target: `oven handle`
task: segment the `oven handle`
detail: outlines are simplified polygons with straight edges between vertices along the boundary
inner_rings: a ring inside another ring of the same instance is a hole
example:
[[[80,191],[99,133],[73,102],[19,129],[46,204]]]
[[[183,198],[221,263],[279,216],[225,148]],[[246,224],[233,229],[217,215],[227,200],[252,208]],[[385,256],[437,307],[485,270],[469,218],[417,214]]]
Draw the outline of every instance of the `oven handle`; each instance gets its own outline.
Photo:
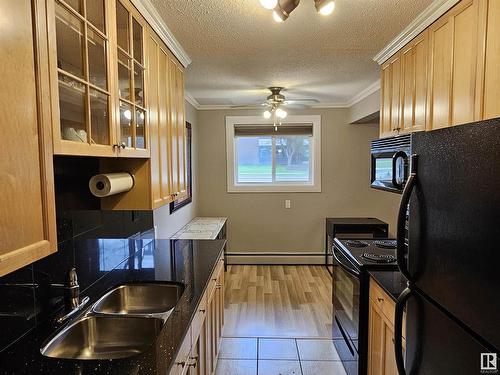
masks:
[[[352,269],[341,262],[337,256],[335,252],[335,247],[332,248],[332,253],[334,258],[342,269],[348,273],[355,277],[359,277],[360,273],[355,270]]]
[[[411,157],[411,172],[402,194],[398,215],[397,220],[397,246],[396,257],[398,266],[401,272],[408,280],[412,279],[407,267],[407,263],[405,257],[405,226],[407,209],[417,177],[417,164],[418,156],[414,154]]]

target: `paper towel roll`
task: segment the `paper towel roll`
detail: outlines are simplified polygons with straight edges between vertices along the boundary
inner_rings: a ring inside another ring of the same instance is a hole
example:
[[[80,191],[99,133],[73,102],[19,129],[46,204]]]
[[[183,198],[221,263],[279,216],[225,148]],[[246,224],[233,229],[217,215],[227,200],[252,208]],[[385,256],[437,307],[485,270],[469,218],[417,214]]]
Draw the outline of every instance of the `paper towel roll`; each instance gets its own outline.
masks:
[[[134,184],[133,177],[128,173],[110,173],[108,174],[102,174],[96,175],[91,178],[89,182],[89,187],[92,194],[97,197],[105,197],[116,194],[124,192],[131,190]]]

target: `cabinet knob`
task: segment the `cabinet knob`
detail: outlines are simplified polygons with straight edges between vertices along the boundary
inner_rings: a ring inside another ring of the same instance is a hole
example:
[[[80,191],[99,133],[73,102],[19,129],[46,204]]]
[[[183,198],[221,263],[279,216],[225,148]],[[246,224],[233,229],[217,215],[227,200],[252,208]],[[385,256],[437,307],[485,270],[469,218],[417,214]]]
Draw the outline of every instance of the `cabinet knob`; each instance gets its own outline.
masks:
[[[204,313],[205,313],[206,310],[204,309],[200,309],[199,312]]]
[[[384,298],[378,297],[377,298],[378,302],[383,302],[384,300]]]
[[[215,288],[217,289],[221,289],[222,285],[219,283],[220,284],[216,284]]]

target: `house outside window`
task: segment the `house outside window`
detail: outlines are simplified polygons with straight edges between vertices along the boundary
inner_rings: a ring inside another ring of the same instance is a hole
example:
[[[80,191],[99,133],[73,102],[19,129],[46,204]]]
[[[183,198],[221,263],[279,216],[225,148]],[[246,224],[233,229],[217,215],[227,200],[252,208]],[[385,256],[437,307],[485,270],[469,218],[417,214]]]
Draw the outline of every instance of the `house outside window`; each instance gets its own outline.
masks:
[[[321,141],[320,116],[291,116],[283,123],[276,128],[263,118],[254,116],[231,116],[226,118],[227,177],[228,187],[228,192],[321,192]]]

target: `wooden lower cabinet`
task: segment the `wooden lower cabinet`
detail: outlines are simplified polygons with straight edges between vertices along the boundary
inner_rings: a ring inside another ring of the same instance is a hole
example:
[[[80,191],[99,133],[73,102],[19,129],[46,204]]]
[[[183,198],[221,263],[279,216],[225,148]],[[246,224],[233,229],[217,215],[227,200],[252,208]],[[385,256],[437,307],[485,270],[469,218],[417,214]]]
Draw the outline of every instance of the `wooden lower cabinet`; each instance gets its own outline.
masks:
[[[48,67],[44,63],[48,56],[46,15],[44,2],[40,0],[18,1],[0,0],[0,8],[2,36],[0,42],[2,57],[0,107],[2,122],[0,126],[0,138],[2,142],[2,155],[0,159],[0,277],[52,253],[57,250],[51,124],[50,108],[51,103]]]
[[[368,342],[369,346],[368,359],[368,375],[397,375],[398,373],[396,365],[394,347],[394,311],[395,303],[378,285],[372,278],[370,284],[369,317],[369,331]],[[405,346],[405,339],[403,338],[403,349]],[[403,337],[405,336],[405,332],[403,329]],[[392,311],[392,314],[387,313]]]
[[[205,292],[201,299],[194,317],[188,332],[182,344],[169,375],[211,375],[215,373],[222,335],[224,320],[224,262],[222,257],[218,262],[214,272],[211,277]]]

